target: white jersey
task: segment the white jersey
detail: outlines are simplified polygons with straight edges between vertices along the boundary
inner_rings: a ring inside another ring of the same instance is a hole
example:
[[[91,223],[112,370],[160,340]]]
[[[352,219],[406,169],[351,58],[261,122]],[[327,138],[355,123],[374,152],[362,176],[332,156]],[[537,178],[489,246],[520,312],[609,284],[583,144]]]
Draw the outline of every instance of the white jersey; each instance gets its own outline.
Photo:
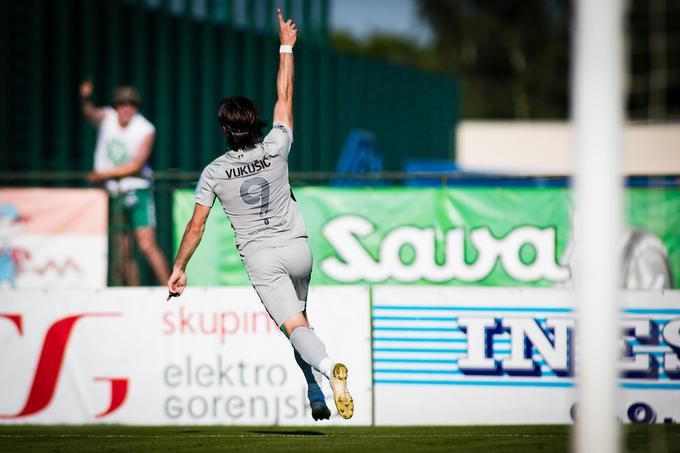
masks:
[[[121,127],[118,121],[118,114],[112,107],[106,107],[104,119],[100,122],[95,154],[94,171],[107,171],[124,164],[132,162],[136,156],[144,139],[151,133],[155,133],[155,127],[140,113],[135,114],[126,127]],[[142,173],[142,177],[132,176],[106,182],[106,189],[113,195],[137,189],[143,189],[151,187],[151,167],[147,164]]]
[[[272,130],[255,148],[245,151],[229,151],[212,162],[203,171],[196,188],[195,197],[196,203],[209,207],[213,205],[215,197],[219,198],[236,234],[236,245],[243,258],[264,247],[278,247],[290,244],[292,240],[301,239],[306,240],[307,234],[301,213],[293,196],[288,179],[288,157],[293,139],[292,133],[288,127],[281,123],[274,123]]]

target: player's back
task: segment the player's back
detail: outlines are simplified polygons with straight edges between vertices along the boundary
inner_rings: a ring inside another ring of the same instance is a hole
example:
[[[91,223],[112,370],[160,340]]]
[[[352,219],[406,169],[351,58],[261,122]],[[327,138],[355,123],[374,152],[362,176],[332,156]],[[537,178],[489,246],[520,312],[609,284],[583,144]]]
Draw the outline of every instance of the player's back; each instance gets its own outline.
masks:
[[[291,240],[307,238],[307,233],[298,207],[293,197],[288,178],[288,155],[292,141],[292,132],[284,125],[276,122],[273,129],[260,144],[250,150],[229,151],[215,160],[204,169],[196,189],[196,202],[205,206],[212,206],[215,196],[219,198],[236,234],[236,244],[241,254],[252,253],[263,247],[273,247],[287,245]]]

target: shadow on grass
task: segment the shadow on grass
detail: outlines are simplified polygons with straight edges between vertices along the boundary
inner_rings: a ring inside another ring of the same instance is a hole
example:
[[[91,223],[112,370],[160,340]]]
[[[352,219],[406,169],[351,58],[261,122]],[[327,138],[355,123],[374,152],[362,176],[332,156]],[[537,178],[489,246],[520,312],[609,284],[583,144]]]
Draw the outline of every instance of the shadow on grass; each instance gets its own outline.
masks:
[[[286,436],[323,436],[326,434],[319,432],[315,431],[303,430],[279,431],[273,430],[257,430],[255,431],[249,431],[250,433],[259,434],[275,435]]]

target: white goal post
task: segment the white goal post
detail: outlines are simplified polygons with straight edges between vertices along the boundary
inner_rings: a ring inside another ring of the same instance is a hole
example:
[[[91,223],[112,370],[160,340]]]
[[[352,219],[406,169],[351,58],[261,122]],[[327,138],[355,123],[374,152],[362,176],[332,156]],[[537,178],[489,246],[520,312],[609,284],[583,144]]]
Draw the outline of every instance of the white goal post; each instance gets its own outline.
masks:
[[[620,450],[619,429],[616,420],[616,407],[618,390],[617,345],[619,310],[617,296],[619,281],[620,258],[617,245],[622,227],[622,164],[623,136],[624,12],[623,0],[578,0],[574,3],[576,24],[573,48],[572,112],[575,131],[576,168],[575,173],[575,233],[579,238],[577,246],[578,264],[575,277],[575,294],[578,313],[577,335],[580,346],[577,373],[578,401],[574,445],[576,452],[589,452],[612,453]]]

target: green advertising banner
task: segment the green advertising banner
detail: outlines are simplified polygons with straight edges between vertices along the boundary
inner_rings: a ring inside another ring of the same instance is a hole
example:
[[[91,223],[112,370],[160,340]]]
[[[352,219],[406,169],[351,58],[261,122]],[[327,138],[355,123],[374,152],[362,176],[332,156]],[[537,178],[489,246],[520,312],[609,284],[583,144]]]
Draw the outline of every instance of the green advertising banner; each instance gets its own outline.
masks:
[[[442,188],[351,188],[305,187],[294,190],[307,226],[314,259],[313,284],[428,284],[506,286],[566,286],[570,285],[574,238],[571,234],[570,190],[561,188],[476,187]],[[670,287],[671,282],[680,280],[680,191],[673,189],[628,189],[627,194],[630,227],[622,239],[622,251],[628,260],[624,265],[624,281],[632,288]],[[234,234],[218,201],[210,214],[202,242],[186,271],[193,286],[249,285],[248,279],[234,245]],[[178,190],[174,195],[175,249],[179,244],[184,228],[193,210],[194,202],[191,190]]]

